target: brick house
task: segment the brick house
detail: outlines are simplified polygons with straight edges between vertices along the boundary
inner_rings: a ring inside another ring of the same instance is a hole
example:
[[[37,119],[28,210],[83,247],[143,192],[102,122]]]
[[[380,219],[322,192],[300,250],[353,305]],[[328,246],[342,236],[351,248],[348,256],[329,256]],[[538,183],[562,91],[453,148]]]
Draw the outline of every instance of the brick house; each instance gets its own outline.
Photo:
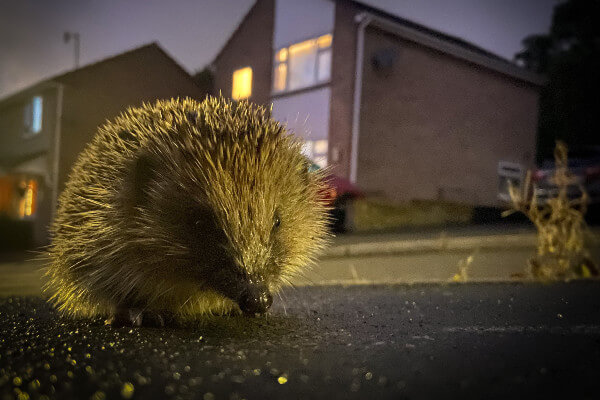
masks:
[[[257,0],[212,63],[216,91],[237,99],[247,99],[272,107],[273,116],[288,125],[289,129],[306,140],[305,152],[318,164],[331,166],[333,172],[354,182],[365,192],[398,201],[417,199],[446,200],[480,206],[496,206],[499,201],[499,169],[508,168],[516,179],[534,163],[538,107],[538,92],[543,80],[508,61],[470,43],[351,0]]]
[[[190,75],[156,44],[153,43],[43,81],[15,94],[0,100],[0,217],[5,226],[0,228],[0,233],[6,236],[8,231],[26,229],[30,237],[37,245],[47,241],[47,228],[60,193],[73,163],[87,142],[91,140],[99,125],[116,116],[127,107],[166,98],[187,96],[200,99],[205,96]],[[7,236],[0,238],[0,246],[11,239]]]

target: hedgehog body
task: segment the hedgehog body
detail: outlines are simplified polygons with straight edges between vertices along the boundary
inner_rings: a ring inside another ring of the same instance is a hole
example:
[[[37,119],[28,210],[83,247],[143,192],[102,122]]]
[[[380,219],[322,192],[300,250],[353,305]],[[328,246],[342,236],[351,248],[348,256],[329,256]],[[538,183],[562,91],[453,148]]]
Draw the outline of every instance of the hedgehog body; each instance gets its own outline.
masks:
[[[326,208],[319,198],[324,178],[320,172],[309,172],[306,159],[301,153],[301,143],[270,117],[265,109],[246,102],[233,103],[222,98],[208,98],[202,103],[190,99],[165,101],[130,109],[101,128],[76,161],[61,196],[52,231],[46,289],[58,309],[74,316],[114,316],[122,310],[134,309],[171,313],[183,320],[203,314],[220,314],[241,311],[251,314],[265,312],[271,304],[273,294],[312,263],[327,241]]]

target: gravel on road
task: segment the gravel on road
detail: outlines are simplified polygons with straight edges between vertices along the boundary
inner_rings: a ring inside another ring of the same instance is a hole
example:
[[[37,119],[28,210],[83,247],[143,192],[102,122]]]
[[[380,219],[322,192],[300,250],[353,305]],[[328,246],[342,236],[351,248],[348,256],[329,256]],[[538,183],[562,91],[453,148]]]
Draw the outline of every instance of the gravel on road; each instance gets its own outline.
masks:
[[[39,297],[0,297],[0,399],[160,399],[296,399],[379,398],[402,399],[451,398],[496,399],[523,398],[598,398],[600,367],[600,281],[549,284],[534,283],[307,287],[286,290],[266,318],[212,317],[177,328],[115,328],[104,325],[103,320],[71,320],[60,316]]]

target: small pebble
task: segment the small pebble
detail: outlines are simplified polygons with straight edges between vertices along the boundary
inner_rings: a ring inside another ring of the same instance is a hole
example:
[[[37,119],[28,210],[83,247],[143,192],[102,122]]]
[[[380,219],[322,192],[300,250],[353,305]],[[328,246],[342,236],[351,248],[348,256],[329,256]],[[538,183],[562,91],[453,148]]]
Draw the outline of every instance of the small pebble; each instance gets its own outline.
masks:
[[[121,390],[121,396],[126,399],[129,399],[133,397],[134,391],[134,386],[133,384],[129,382],[125,382],[122,387]]]

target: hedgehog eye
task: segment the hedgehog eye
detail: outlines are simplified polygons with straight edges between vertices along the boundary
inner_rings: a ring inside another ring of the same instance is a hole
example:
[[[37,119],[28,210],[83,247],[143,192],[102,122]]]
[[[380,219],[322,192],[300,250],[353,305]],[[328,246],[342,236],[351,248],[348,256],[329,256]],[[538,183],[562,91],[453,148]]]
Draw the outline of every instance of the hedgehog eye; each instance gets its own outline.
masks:
[[[273,225],[274,228],[278,228],[280,226],[281,222],[281,220],[279,214],[276,212],[275,211]]]

